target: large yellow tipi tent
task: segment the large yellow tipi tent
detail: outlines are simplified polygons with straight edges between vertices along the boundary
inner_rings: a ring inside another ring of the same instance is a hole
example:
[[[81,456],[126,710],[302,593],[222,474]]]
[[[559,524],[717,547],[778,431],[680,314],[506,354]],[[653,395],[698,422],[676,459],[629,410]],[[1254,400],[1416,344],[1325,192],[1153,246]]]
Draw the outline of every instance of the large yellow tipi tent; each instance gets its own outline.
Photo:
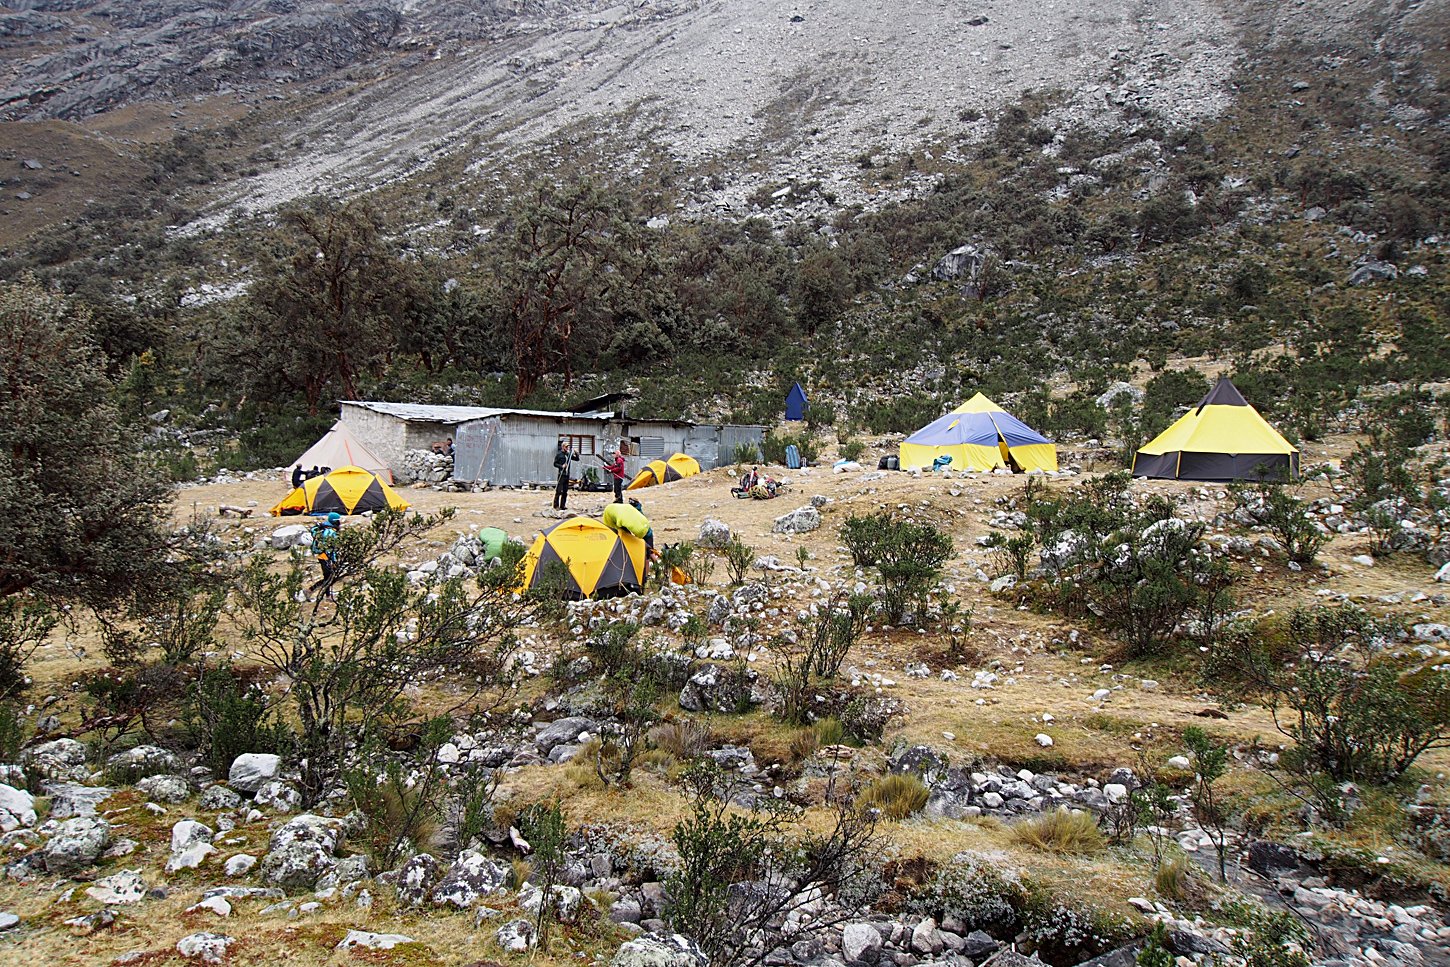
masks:
[[[985,471],[1000,468],[1028,471],[1034,470],[1057,471],[1058,465],[1055,444],[1007,412],[980,392],[971,399],[911,435],[901,446],[899,459],[902,469],[915,465],[929,470],[938,456],[951,456],[951,469]]]
[[[1251,479],[1298,478],[1299,454],[1244,398],[1227,377],[1221,377],[1211,391],[1190,411],[1135,454],[1132,476],[1154,478],[1217,482]]]

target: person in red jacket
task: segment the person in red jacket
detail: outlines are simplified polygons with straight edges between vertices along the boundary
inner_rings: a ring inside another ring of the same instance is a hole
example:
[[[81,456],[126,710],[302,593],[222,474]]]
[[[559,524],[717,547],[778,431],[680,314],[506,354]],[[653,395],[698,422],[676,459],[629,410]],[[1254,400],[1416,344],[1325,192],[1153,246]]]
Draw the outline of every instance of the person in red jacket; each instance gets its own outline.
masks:
[[[623,503],[623,485],[626,474],[625,469],[625,458],[622,452],[616,449],[610,460],[604,461],[604,467],[610,474],[613,480],[615,499],[615,503]]]

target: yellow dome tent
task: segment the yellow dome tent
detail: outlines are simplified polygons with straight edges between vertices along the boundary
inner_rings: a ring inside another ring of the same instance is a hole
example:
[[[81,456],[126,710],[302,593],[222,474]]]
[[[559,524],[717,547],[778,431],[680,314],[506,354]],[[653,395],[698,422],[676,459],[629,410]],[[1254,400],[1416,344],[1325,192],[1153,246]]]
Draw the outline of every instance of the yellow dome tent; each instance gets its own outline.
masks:
[[[699,474],[701,470],[697,460],[682,453],[676,453],[667,459],[653,461],[640,471],[626,489],[632,490],[672,481]]]
[[[345,466],[306,481],[270,510],[273,516],[337,513],[348,515],[388,509],[403,510],[411,506],[374,473],[356,466]]]
[[[610,593],[624,593],[642,590],[646,576],[646,548],[643,540],[627,532],[617,533],[598,521],[584,517],[574,517],[555,524],[538,537],[524,558],[523,587],[528,588],[540,586],[546,578],[551,563],[564,565],[564,596],[572,598],[588,598]]]
[[[1135,454],[1132,473],[1134,477],[1220,482],[1248,479],[1298,478],[1300,454],[1252,408],[1227,377],[1221,377],[1215,386],[1195,407]]]
[[[899,459],[902,470],[914,465],[929,471],[938,457],[949,456],[951,469],[985,471],[997,468],[1056,471],[1058,467],[1055,445],[982,394],[978,393],[963,404],[914,433],[901,445]]]

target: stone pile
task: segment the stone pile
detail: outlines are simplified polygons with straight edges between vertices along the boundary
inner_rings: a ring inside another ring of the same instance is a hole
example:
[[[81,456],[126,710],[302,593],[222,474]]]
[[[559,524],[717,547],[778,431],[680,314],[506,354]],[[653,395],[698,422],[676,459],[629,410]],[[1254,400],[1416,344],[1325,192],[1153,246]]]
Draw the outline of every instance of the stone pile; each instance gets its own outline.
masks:
[[[405,451],[402,462],[403,468],[403,483],[441,483],[450,479],[453,473],[454,457],[419,449]]]

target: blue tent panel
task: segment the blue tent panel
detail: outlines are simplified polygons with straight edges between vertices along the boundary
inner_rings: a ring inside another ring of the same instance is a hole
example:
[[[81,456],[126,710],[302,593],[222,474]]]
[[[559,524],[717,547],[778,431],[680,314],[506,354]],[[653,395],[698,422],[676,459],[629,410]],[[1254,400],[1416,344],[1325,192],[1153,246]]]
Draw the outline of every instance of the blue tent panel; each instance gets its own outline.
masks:
[[[1050,444],[1049,440],[1010,414],[1001,411],[990,414],[1009,447],[1014,447],[1038,444]]]
[[[804,419],[805,412],[808,407],[808,402],[805,392],[797,381],[786,396],[785,419],[789,421],[798,421]]]
[[[923,446],[954,446],[963,444],[993,447],[997,446],[999,438],[998,430],[991,417],[984,413],[948,413],[919,430],[907,438],[906,442]]]

